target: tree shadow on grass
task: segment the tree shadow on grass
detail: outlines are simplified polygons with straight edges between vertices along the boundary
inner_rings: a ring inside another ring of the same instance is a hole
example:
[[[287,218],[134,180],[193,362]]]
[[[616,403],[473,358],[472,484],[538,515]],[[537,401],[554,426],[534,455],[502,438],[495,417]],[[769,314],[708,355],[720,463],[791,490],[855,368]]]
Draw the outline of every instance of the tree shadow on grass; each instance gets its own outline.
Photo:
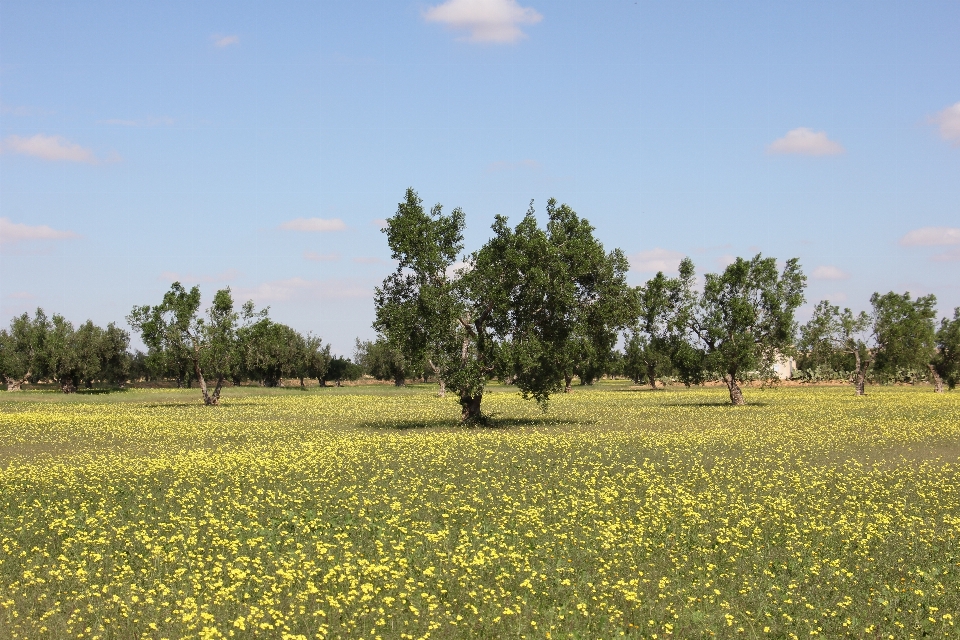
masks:
[[[565,426],[590,423],[583,421],[547,417],[527,418],[499,418],[495,416],[487,416],[484,423],[465,424],[455,420],[434,419],[430,420],[394,420],[366,421],[356,424],[360,427],[380,430],[403,431],[422,429],[497,430],[506,430],[515,428]]]
[[[656,406],[671,407],[723,407],[738,408],[727,401],[702,401],[698,402],[672,402],[660,404]],[[748,408],[769,406],[768,402],[748,401],[741,407]]]

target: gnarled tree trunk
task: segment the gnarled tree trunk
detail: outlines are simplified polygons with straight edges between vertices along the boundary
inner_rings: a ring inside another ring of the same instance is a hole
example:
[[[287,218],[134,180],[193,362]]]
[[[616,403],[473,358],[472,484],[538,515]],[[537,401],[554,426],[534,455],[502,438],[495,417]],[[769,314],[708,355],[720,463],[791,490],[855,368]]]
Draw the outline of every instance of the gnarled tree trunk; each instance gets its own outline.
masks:
[[[656,389],[656,373],[655,366],[651,365],[648,365],[647,370],[647,375],[648,381],[652,389]]]
[[[865,385],[866,363],[861,361],[859,350],[854,349],[855,363],[855,378],[854,382],[855,386],[855,395],[860,396],[865,395]]]
[[[462,409],[462,422],[465,423],[477,422],[482,420],[481,408],[482,392],[472,396],[463,393],[460,398],[460,402]]]
[[[929,369],[933,380],[936,393],[944,393],[944,386],[943,381],[933,364],[928,364]]]
[[[18,392],[22,391],[22,385],[26,383],[26,381],[30,374],[21,379],[15,379],[8,377],[4,377],[8,392]]]
[[[564,375],[565,381],[564,393],[572,393],[572,375]]]
[[[741,406],[745,404],[744,398],[741,390],[736,381],[735,374],[727,374],[724,379],[728,387],[731,403],[735,406]]]
[[[77,387],[74,382],[71,378],[61,378],[60,383],[61,391],[66,394],[73,393],[77,392]]]
[[[405,378],[401,375],[397,375],[394,379],[394,385],[397,387],[401,387],[405,386]]]

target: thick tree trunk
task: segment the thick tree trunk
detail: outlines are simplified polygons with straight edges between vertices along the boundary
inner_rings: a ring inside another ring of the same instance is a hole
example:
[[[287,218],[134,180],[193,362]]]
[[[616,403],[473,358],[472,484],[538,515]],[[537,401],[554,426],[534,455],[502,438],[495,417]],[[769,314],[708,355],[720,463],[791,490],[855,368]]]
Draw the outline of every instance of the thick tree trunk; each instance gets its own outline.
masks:
[[[72,379],[66,378],[60,380],[61,391],[66,394],[73,393],[77,392],[77,387],[74,383]]]
[[[443,398],[445,397],[446,392],[445,381],[441,379],[439,381],[438,397]]]
[[[405,378],[401,375],[399,375],[394,378],[394,383],[396,387],[401,387],[405,386]]]
[[[564,375],[565,383],[564,393],[572,393],[572,376],[568,375]]]
[[[218,405],[224,380],[226,379],[222,375],[218,377],[216,385],[213,393],[210,400],[207,404],[212,405]]]
[[[654,365],[648,365],[647,370],[647,375],[648,381],[652,389],[656,389],[656,377],[655,373],[656,373]]]
[[[476,422],[482,420],[481,408],[482,392],[472,396],[465,394],[461,395],[460,402],[462,409],[462,422],[467,423]]]
[[[325,379],[321,378],[318,377],[318,385],[322,387],[326,387],[327,386],[326,381]]]
[[[936,393],[944,393],[944,388],[943,381],[933,364],[928,364],[929,369],[933,380]]]
[[[861,360],[860,355],[858,350],[854,350],[855,362],[855,395],[860,396],[865,395],[865,379],[866,365]]]
[[[301,388],[305,388],[305,382],[304,377],[300,376],[299,379],[300,386]]]
[[[741,390],[737,383],[734,374],[728,374],[725,377],[725,381],[728,387],[731,403],[735,406],[741,406],[745,404],[744,398]]]
[[[27,377],[20,379],[16,379],[5,377],[5,381],[7,388],[7,392],[18,392],[22,391],[22,385],[25,384]]]

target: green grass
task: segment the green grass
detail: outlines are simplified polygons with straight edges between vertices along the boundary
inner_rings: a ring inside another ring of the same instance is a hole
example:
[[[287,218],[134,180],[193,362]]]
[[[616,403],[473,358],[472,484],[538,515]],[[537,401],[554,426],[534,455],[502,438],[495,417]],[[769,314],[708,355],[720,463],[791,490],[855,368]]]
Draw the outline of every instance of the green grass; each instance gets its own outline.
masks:
[[[507,388],[494,388],[483,400],[493,428],[460,428],[456,400],[435,398],[435,387],[227,388],[221,408],[202,407],[197,390],[146,390],[67,396],[43,391],[0,396],[0,636],[29,638],[332,637],[432,638],[787,637],[957,637],[960,612],[960,393],[938,395],[925,388],[871,388],[866,398],[855,398],[847,387],[747,389],[748,407],[729,407],[724,389],[650,391],[606,383],[554,399],[546,415]]]

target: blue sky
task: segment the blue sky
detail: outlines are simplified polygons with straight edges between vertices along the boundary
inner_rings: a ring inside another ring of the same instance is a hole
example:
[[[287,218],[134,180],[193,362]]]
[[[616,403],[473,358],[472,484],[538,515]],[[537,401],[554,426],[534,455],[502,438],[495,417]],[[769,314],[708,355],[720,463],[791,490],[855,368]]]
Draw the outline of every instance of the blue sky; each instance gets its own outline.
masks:
[[[567,203],[592,222],[607,248],[620,247],[632,260],[631,282],[638,284],[689,254],[701,273],[720,270],[733,256],[799,257],[809,279],[807,309],[823,297],[856,309],[866,308],[872,291],[937,293],[942,315],[960,305],[960,8],[957,2],[548,2],[536,0],[395,1],[354,3],[12,2],[0,3],[0,321],[39,306],[77,321],[122,321],[133,305],[157,303],[174,278],[211,293],[228,284],[239,298],[270,306],[273,318],[319,335],[349,355],[355,337],[372,338],[372,290],[392,268],[379,221],[391,215],[409,185],[426,201],[465,209],[468,251],[485,242],[494,214],[522,217],[531,198],[540,211],[550,196]]]

